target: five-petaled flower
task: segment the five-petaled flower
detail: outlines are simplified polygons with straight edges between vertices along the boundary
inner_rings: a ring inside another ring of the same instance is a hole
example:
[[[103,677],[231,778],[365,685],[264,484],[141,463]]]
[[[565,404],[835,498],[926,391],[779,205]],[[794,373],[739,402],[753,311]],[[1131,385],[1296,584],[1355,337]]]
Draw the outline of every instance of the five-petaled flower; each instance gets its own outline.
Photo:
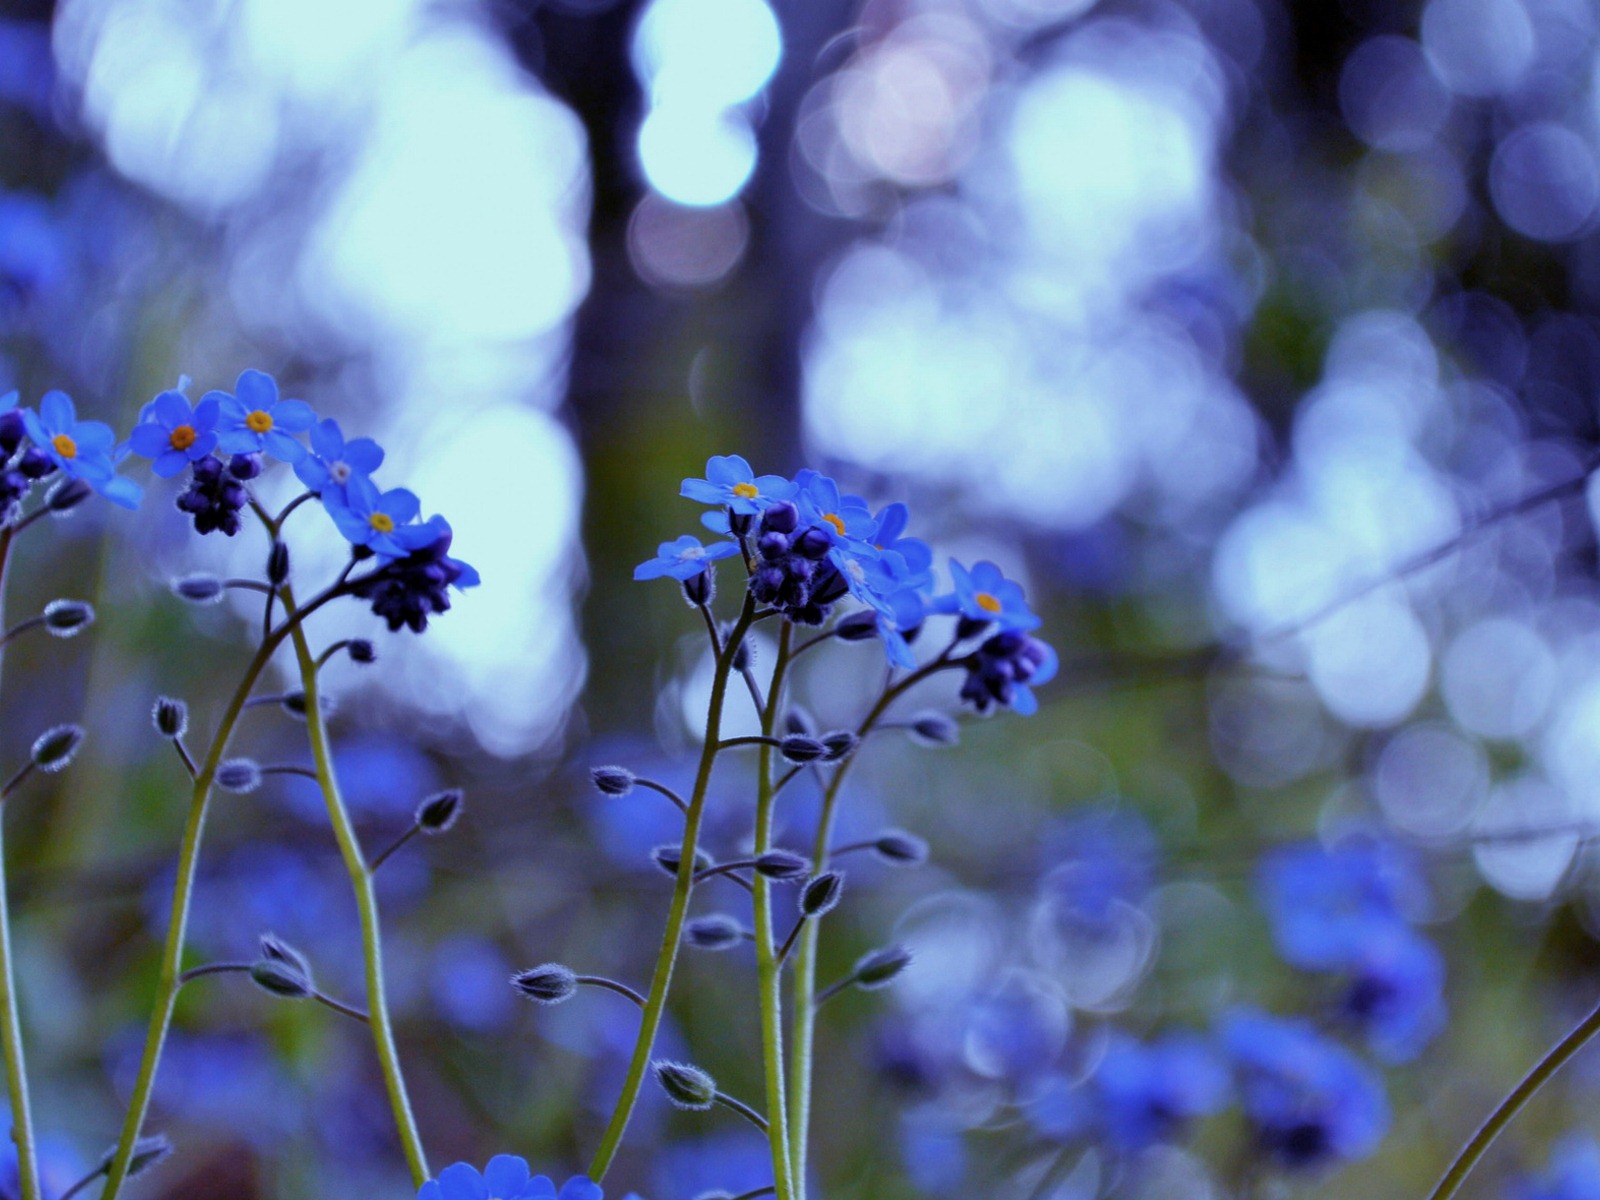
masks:
[[[29,438],[40,452],[69,476],[84,480],[103,496],[124,507],[137,509],[143,490],[132,481],[116,475],[113,455],[115,436],[110,427],[101,422],[78,420],[72,400],[65,393],[53,390],[43,395],[38,412],[22,409],[22,419]]]
[[[308,431],[312,453],[295,463],[293,469],[307,489],[325,497],[332,488],[339,498],[355,476],[370,477],[382,463],[385,453],[375,440],[365,437],[346,440],[338,423],[332,419],[323,419]]]
[[[705,479],[683,479],[680,495],[700,503],[725,506],[736,513],[753,515],[775,500],[792,500],[797,490],[796,483],[776,475],[756,476],[748,462],[740,455],[712,456],[707,463]]]
[[[1024,632],[1037,628],[1043,621],[1029,609],[1021,585],[1006,578],[1000,568],[992,562],[980,561],[969,571],[960,563],[952,559],[950,569],[954,590],[952,595],[941,598],[940,607],[942,611],[957,611],[963,616],[975,621],[997,623],[1003,632]]]
[[[398,488],[383,492],[365,475],[351,475],[341,497],[336,497],[331,488],[323,497],[325,507],[341,533],[352,545],[365,547],[377,554],[391,559],[403,556],[417,547],[407,544],[402,530],[417,519],[421,504],[415,494],[406,489]]]
[[[316,419],[311,407],[302,401],[280,399],[277,383],[271,375],[255,370],[245,370],[238,378],[233,395],[221,392],[208,392],[204,400],[215,400],[220,407],[221,419],[218,431],[218,449],[229,454],[266,453],[282,461],[296,463],[306,456],[306,448],[291,435],[309,430]]]
[[[424,1183],[417,1194],[417,1200],[603,1200],[602,1188],[584,1176],[571,1177],[558,1191],[551,1178],[543,1175],[531,1176],[528,1162],[519,1156],[499,1155],[491,1159],[482,1172],[469,1164],[457,1163],[444,1169],[436,1179]]]
[[[127,444],[133,453],[152,459],[152,470],[158,477],[169,478],[178,474],[190,464],[210,455],[217,446],[218,438],[215,428],[220,416],[220,406],[212,393],[192,407],[180,388],[161,392],[141,410],[140,421],[130,432]]]
[[[707,547],[702,545],[699,540],[687,534],[673,541],[659,544],[657,557],[635,567],[633,577],[636,581],[667,577],[686,582],[706,570],[710,562],[738,554],[738,546],[732,542],[719,542]]]

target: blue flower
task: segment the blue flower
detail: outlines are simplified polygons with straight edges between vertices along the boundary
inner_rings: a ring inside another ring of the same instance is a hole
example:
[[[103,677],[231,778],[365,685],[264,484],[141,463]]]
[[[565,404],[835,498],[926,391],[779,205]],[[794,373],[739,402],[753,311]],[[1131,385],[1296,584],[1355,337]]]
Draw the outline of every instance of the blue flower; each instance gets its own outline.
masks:
[[[1039,888],[1051,914],[1074,927],[1092,932],[1110,929],[1120,908],[1143,904],[1154,887],[1159,843],[1146,821],[1130,810],[1100,807],[1083,810],[1059,822],[1042,836],[1041,862],[1049,869]]]
[[[524,1158],[499,1154],[490,1160],[482,1173],[467,1163],[457,1163],[443,1170],[436,1179],[424,1183],[417,1194],[417,1200],[604,1200],[601,1188],[584,1176],[571,1177],[558,1191],[548,1176],[530,1176],[530,1168]]]
[[[1342,1046],[1323,1037],[1307,1023],[1272,1017],[1252,1009],[1236,1009],[1223,1021],[1223,1041],[1238,1070],[1244,1111],[1255,1127],[1263,1150],[1285,1167],[1306,1169],[1340,1160],[1355,1160],[1368,1156],[1382,1140],[1391,1119],[1381,1078]]]
[[[747,461],[739,455],[711,457],[707,463],[705,479],[683,479],[680,495],[700,503],[724,506],[739,514],[754,515],[772,501],[792,499],[796,492],[796,483],[776,475],[756,476]]]
[[[633,577],[636,581],[667,577],[686,581],[704,572],[710,562],[737,554],[740,550],[734,542],[719,542],[707,547],[689,534],[672,541],[659,544],[657,557],[635,567]]]
[[[1508,1191],[1508,1200],[1600,1200],[1600,1148],[1590,1136],[1574,1133],[1563,1138],[1552,1151],[1547,1170],[1533,1178],[1521,1181]]]
[[[1019,631],[1002,631],[989,638],[966,660],[967,672],[960,691],[960,698],[973,704],[979,713],[987,712],[991,705],[1007,706],[1020,715],[1032,715],[1039,709],[1031,687],[1048,682],[1057,672],[1059,663],[1056,653],[1048,644]]]
[[[129,432],[128,445],[133,453],[152,459],[152,470],[158,477],[169,478],[178,474],[190,464],[210,455],[219,443],[215,428],[220,416],[220,407],[212,393],[192,407],[182,390],[186,380],[173,390],[163,391],[141,409],[140,422]]]
[[[233,395],[218,391],[207,393],[203,400],[215,400],[220,407],[219,449],[228,454],[266,453],[282,461],[296,464],[306,456],[306,447],[289,435],[309,430],[316,420],[313,410],[304,401],[280,399],[277,383],[271,375],[255,370],[245,370],[238,378]]]
[[[414,493],[400,487],[383,493],[371,480],[362,475],[351,475],[340,496],[331,489],[323,495],[324,506],[342,535],[354,546],[366,547],[375,553],[389,559],[401,557],[415,547],[407,546],[405,528],[415,522],[420,512],[420,502]]]
[[[1390,1063],[1412,1059],[1444,1027],[1446,1014],[1443,998],[1445,971],[1444,960],[1433,944],[1406,926],[1397,926],[1373,937],[1350,966],[1350,980],[1341,1004],[1341,1011],[1363,1031],[1373,1052]]]
[[[835,480],[806,468],[797,474],[794,500],[805,523],[821,529],[834,542],[849,540],[861,543],[864,547],[870,544],[878,532],[877,524],[861,497],[841,495]]]
[[[1226,1070],[1208,1044],[1194,1035],[1174,1034],[1146,1044],[1123,1035],[1114,1035],[1091,1082],[1098,1101],[1093,1106],[1109,1140],[1120,1148],[1134,1151],[1175,1137],[1187,1121],[1219,1110],[1227,1098],[1229,1082]]]
[[[293,469],[307,489],[321,495],[331,488],[344,489],[355,476],[367,477],[377,470],[384,458],[384,450],[371,438],[359,438],[346,441],[337,422],[331,418],[320,421],[309,430],[312,453],[295,463]]]
[[[1029,609],[1020,584],[1005,578],[1000,568],[992,562],[980,561],[969,571],[959,562],[951,559],[950,568],[954,590],[953,594],[942,598],[938,605],[941,611],[957,611],[969,620],[986,623],[997,622],[1002,632],[1026,632],[1038,627],[1043,621]]]
[[[102,422],[78,420],[72,400],[63,392],[52,390],[43,395],[37,414],[26,409],[22,412],[29,439],[52,460],[55,466],[75,478],[84,479],[92,484],[109,480],[115,472],[111,454],[115,444],[115,437],[110,427]]]
[[[909,522],[909,510],[905,504],[896,502],[885,506],[876,516],[877,531],[874,537],[874,546],[886,555],[897,556],[904,566],[904,577],[914,586],[921,588],[931,584],[932,550],[923,540],[902,536]]]
[[[1420,891],[1421,883],[1412,864],[1397,847],[1368,837],[1351,837],[1331,849],[1314,842],[1281,848],[1265,858],[1257,872],[1257,883],[1279,953],[1291,965],[1308,970],[1344,970],[1359,959],[1365,946],[1407,923],[1401,912],[1402,901]]]
[[[426,522],[402,527],[395,532],[405,554],[352,584],[351,594],[371,601],[373,613],[385,619],[391,632],[407,626],[419,634],[426,628],[428,617],[451,609],[448,588],[466,589],[480,584],[479,573],[467,563],[448,556],[454,534],[446,519],[436,514]]]

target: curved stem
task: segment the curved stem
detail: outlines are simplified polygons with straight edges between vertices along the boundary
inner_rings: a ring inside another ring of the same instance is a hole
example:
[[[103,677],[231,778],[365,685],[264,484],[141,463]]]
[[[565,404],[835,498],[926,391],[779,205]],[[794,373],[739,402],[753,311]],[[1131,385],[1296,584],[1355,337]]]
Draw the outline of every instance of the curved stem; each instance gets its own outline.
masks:
[[[771,1127],[767,1119],[763,1117],[750,1106],[725,1093],[718,1091],[714,1097],[714,1102],[742,1116],[765,1134],[770,1133]]]
[[[777,1200],[803,1199],[803,1188],[796,1179],[787,1120],[781,982],[782,954],[775,952],[772,881],[757,871],[754,878],[754,919],[758,967],[758,984],[768,1123],[762,1124],[769,1136]],[[771,850],[775,790],[772,778],[773,729],[791,654],[793,625],[785,620],[782,625],[774,671],[761,719],[762,737],[754,740],[759,744],[757,806],[752,857],[758,859]]]
[[[732,648],[737,647],[751,623],[755,606],[747,594],[740,616],[717,660],[707,717],[705,736],[695,784],[687,809],[679,865],[662,940],[632,1059],[619,1097],[588,1172],[590,1178],[599,1183],[614,1160],[646,1076],[667,999],[693,884],[694,864],[705,799],[718,748],[721,720],[731,668]]]
[[[393,1033],[384,982],[380,923],[373,879],[341,795],[333,767],[325,720],[319,701],[317,664],[301,623],[294,624],[292,637],[306,699],[306,719],[316,778],[323,793],[333,830],[352,885],[360,917],[370,1025],[395,1124],[414,1185],[419,1187],[431,1177],[403,1077]],[[293,597],[291,588],[284,586],[285,604],[293,610]]]
[[[0,1036],[2,1040],[8,1096],[13,1120],[12,1137],[17,1150],[21,1200],[40,1200],[42,1194],[37,1159],[36,1144],[15,981],[2,839],[0,839]],[[0,535],[0,613],[3,613],[5,573],[15,529],[8,526]],[[12,636],[8,633],[0,646]]]
[[[637,991],[625,984],[607,977],[584,975],[578,975],[574,977],[578,984],[605,989],[628,998],[637,1006],[642,1009],[646,1006],[646,1000]]]
[[[1564,1038],[1546,1054],[1496,1108],[1458,1154],[1429,1196],[1427,1200],[1449,1200],[1458,1190],[1468,1174],[1498,1135],[1551,1077],[1600,1031],[1600,1007],[1597,1007]]]
[[[816,979],[820,922],[806,921],[801,930],[794,972],[794,1019],[789,1113],[790,1141],[793,1148],[795,1179],[804,1181],[806,1173],[816,1014]],[[885,689],[856,730],[857,737],[864,740],[898,697],[918,683],[936,673],[956,665],[950,657],[953,646]],[[860,756],[854,754],[840,763],[824,789],[823,803],[813,851],[813,870],[820,873],[827,865],[840,789],[851,764]]]

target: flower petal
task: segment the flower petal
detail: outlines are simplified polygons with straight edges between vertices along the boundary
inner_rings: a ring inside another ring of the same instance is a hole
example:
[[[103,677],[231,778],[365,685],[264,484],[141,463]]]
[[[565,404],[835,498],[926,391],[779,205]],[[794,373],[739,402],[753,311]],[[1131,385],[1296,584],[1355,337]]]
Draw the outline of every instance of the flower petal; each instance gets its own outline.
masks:
[[[155,419],[170,428],[191,422],[192,410],[188,400],[181,393],[169,390],[159,394],[151,401],[149,408]]]
[[[525,1159],[517,1156],[502,1154],[491,1159],[482,1174],[491,1196],[511,1200],[527,1186],[530,1176],[529,1166]]]
[[[277,404],[279,392],[276,382],[272,376],[258,370],[246,369],[238,378],[235,387],[235,395],[245,411],[270,410]]]
[[[69,428],[76,420],[75,408],[69,396],[57,389],[44,393],[39,406],[39,414],[46,427],[53,432],[62,432]]]
[[[317,419],[313,410],[306,402],[292,399],[279,401],[272,409],[271,413],[275,426],[290,432],[301,432],[311,429]]]
[[[363,437],[352,440],[344,444],[342,458],[354,470],[369,475],[379,469],[384,459],[384,451],[376,441],[370,438]]]
[[[287,433],[275,428],[262,435],[262,447],[265,451],[281,461],[292,463],[300,461],[308,454],[303,445]]]

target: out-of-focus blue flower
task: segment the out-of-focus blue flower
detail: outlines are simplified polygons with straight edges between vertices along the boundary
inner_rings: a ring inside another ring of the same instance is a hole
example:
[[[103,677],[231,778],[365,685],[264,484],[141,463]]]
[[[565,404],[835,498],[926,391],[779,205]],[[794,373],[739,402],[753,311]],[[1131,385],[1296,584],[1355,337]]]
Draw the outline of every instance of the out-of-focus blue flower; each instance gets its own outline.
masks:
[[[1238,1072],[1244,1111],[1254,1126],[1263,1149],[1284,1167],[1305,1169],[1368,1156],[1387,1132],[1390,1116],[1385,1090],[1377,1074],[1340,1045],[1324,1037],[1307,1023],[1272,1017],[1251,1008],[1233,1010],[1222,1023],[1223,1042]]]
[[[1572,1133],[1560,1140],[1553,1149],[1546,1170],[1534,1177],[1517,1181],[1508,1189],[1507,1200],[1600,1200],[1600,1150],[1593,1138],[1585,1134]]]
[[[445,939],[435,950],[431,980],[431,991],[436,1005],[453,1024],[474,1032],[487,1032],[503,1028],[515,1012],[515,994],[505,983],[512,973],[511,965],[492,942],[482,938],[459,935]]]
[[[510,1155],[496,1155],[481,1172],[467,1163],[457,1163],[443,1170],[436,1179],[424,1183],[417,1193],[417,1200],[604,1200],[601,1188],[583,1176],[572,1177],[558,1190],[547,1176],[531,1176],[526,1159]]]
[[[978,561],[970,571],[953,558],[950,563],[953,593],[934,602],[938,611],[957,612],[972,621],[998,624],[1002,632],[1026,632],[1038,627],[1043,622],[1029,607],[1020,584],[1006,578],[998,565],[988,561]]]
[[[128,445],[135,454],[152,459],[152,470],[158,477],[169,478],[178,474],[192,463],[210,455],[217,445],[218,439],[215,428],[220,415],[219,404],[209,396],[192,407],[183,390],[188,380],[183,380],[178,388],[161,392],[141,410],[139,423],[129,432]]]
[[[71,277],[71,242],[50,203],[41,197],[21,192],[11,193],[0,192],[0,319],[20,318],[25,324],[40,313],[39,304],[60,293]]]
[[[1018,631],[1002,631],[989,638],[967,659],[967,672],[960,691],[960,699],[973,704],[979,713],[985,713],[992,706],[1008,707],[1020,715],[1034,715],[1039,707],[1031,688],[1049,682],[1058,671],[1059,661],[1053,648],[1043,641]]]
[[[219,449],[228,454],[266,453],[283,462],[298,463],[307,455],[306,447],[290,435],[307,431],[317,420],[313,411],[304,401],[280,399],[278,385],[272,376],[260,371],[247,369],[237,378],[234,395],[218,391],[208,392],[203,399],[216,401],[220,408]]]
[[[704,479],[683,479],[680,495],[700,503],[724,506],[739,514],[753,515],[775,500],[792,500],[797,490],[794,482],[777,475],[756,476],[747,461],[738,455],[712,457],[708,460]]]
[[[684,535],[674,541],[661,543],[656,557],[641,564],[634,569],[633,578],[637,581],[668,577],[685,582],[705,571],[710,563],[737,554],[740,550],[734,542],[717,542],[707,548],[691,535]]]
[[[877,523],[861,497],[841,495],[836,481],[811,469],[804,469],[797,474],[795,500],[804,523],[822,529],[831,540],[851,540],[870,545],[878,531]]]
[[[1442,956],[1433,944],[1403,925],[1373,936],[1350,967],[1351,977],[1340,1007],[1361,1028],[1374,1052],[1389,1062],[1411,1060],[1444,1027],[1446,1016],[1443,993],[1446,972]]]
[[[1048,989],[1018,977],[972,1003],[967,1015],[963,1049],[969,1068],[986,1077],[1022,1085],[1038,1079],[1053,1069],[1064,1045],[1070,1020],[1063,1000]]]
[[[1146,1044],[1124,1035],[1114,1035],[1091,1081],[1096,1117],[1109,1142],[1123,1150],[1137,1150],[1175,1137],[1187,1121],[1219,1110],[1228,1098],[1229,1080],[1225,1067],[1208,1043],[1193,1035],[1173,1034]]]
[[[1258,871],[1257,882],[1279,952],[1290,965],[1311,970],[1340,970],[1354,962],[1369,942],[1407,924],[1400,907],[1405,894],[1421,887],[1413,866],[1400,850],[1389,843],[1368,837],[1353,837],[1330,849],[1314,842],[1285,847],[1266,856]]]
[[[908,1116],[902,1119],[900,1129],[900,1151],[907,1175],[921,1191],[937,1194],[971,1195],[963,1188],[968,1169],[968,1154],[965,1140],[960,1131],[939,1123]]]
[[[1048,830],[1042,840],[1041,864],[1047,871],[1040,888],[1057,916],[1091,929],[1106,925],[1118,905],[1141,905],[1153,887],[1159,843],[1147,823],[1134,812],[1121,808],[1093,807],[1064,819]]]
[[[364,547],[387,559],[399,558],[409,552],[402,529],[416,521],[420,511],[420,501],[415,494],[402,487],[383,492],[365,475],[352,474],[339,492],[329,489],[322,496],[324,506],[340,532],[353,546]]]
[[[338,498],[343,498],[345,489],[355,477],[370,477],[382,464],[385,452],[373,439],[364,437],[346,440],[338,423],[330,417],[315,424],[309,431],[311,453],[294,464],[293,469],[307,489],[325,497],[334,489]]]
[[[405,554],[357,581],[351,588],[352,594],[370,601],[373,613],[385,619],[391,632],[407,627],[420,634],[426,627],[428,617],[450,610],[449,588],[466,589],[480,584],[479,573],[470,565],[449,555],[454,532],[442,516],[436,515],[421,524],[405,526],[395,532]]]
[[[653,1200],[693,1200],[707,1192],[720,1191],[737,1195],[772,1183],[772,1166],[770,1152],[761,1142],[738,1131],[731,1131],[700,1138],[677,1141],[657,1152],[652,1191]]]

